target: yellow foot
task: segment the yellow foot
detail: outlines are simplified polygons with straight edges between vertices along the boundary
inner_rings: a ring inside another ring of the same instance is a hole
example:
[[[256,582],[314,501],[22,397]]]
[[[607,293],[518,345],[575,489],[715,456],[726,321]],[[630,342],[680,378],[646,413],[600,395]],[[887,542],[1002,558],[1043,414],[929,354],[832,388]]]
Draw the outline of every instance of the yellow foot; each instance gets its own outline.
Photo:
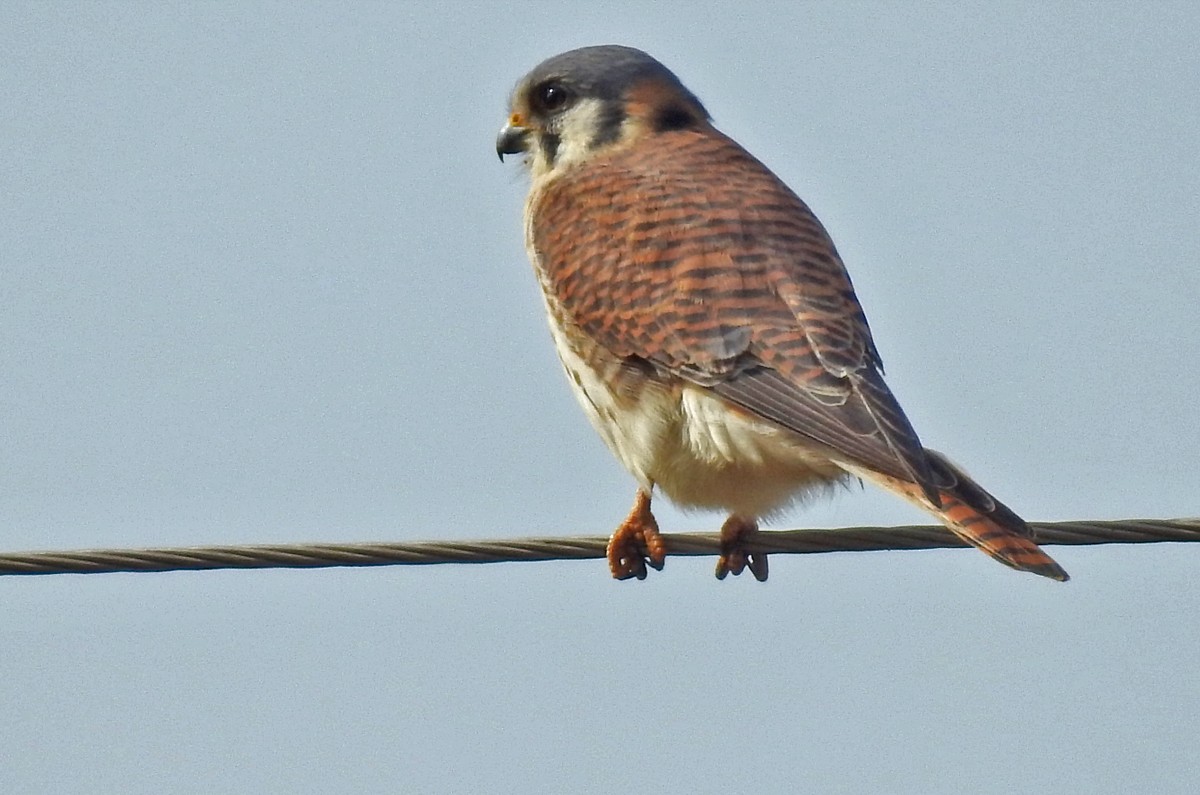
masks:
[[[647,565],[660,571],[664,565],[666,552],[665,543],[660,534],[657,523],[650,510],[650,495],[639,488],[632,511],[612,535],[608,543],[606,553],[612,576],[619,581],[635,577],[640,580],[647,578]]]
[[[758,532],[758,527],[756,522],[732,514],[723,525],[720,533],[721,553],[716,566],[716,577],[723,580],[728,574],[739,575],[747,567],[758,581],[766,581],[769,572],[766,553],[751,552],[746,549],[747,542],[751,541]]]

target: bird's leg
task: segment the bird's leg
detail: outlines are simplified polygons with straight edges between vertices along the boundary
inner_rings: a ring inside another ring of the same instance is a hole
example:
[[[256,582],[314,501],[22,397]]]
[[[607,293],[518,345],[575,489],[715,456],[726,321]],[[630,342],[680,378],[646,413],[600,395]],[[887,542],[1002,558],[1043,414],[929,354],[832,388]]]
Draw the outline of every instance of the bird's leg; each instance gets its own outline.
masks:
[[[612,535],[608,543],[606,554],[613,577],[619,580],[635,577],[640,580],[647,576],[647,563],[656,570],[661,570],[664,565],[666,550],[655,519],[650,511],[651,497],[647,491],[639,488],[631,512]]]
[[[755,521],[736,515],[730,515],[722,527],[720,532],[721,552],[716,568],[717,579],[724,579],[728,574],[739,575],[747,567],[759,582],[765,581],[769,573],[766,553],[751,552],[746,549],[746,545],[758,532],[758,526]]]

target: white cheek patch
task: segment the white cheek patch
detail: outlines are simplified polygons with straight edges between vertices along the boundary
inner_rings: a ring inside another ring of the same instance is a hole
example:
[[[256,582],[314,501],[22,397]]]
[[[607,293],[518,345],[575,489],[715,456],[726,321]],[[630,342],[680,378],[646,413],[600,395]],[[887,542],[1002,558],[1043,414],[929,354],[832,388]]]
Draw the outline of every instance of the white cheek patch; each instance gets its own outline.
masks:
[[[556,169],[570,166],[587,158],[592,152],[592,142],[605,123],[606,108],[604,102],[595,98],[585,98],[580,100],[560,118],[556,133],[559,137],[559,144],[553,164],[546,163],[546,167]],[[545,153],[540,153],[541,159],[545,159]]]
[[[602,121],[603,103],[596,98],[586,98],[579,101],[561,117],[558,133],[561,139],[556,160],[564,163],[577,161],[589,153],[590,143]]]

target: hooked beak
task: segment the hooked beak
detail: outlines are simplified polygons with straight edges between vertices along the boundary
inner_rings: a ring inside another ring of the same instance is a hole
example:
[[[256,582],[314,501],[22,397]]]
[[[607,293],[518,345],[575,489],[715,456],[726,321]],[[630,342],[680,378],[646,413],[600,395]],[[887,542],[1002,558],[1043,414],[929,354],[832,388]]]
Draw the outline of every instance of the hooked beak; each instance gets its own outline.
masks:
[[[506,154],[514,154],[527,151],[529,130],[525,127],[521,126],[510,121],[500,131],[496,140],[496,151],[502,163]]]

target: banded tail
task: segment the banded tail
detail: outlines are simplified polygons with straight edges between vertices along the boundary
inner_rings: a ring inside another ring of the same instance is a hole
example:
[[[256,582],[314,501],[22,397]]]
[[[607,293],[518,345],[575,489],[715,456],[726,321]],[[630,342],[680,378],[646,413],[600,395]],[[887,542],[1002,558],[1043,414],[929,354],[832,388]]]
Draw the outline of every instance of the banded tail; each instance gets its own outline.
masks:
[[[904,498],[935,516],[957,536],[1005,565],[1060,581],[1068,581],[1069,575],[1032,540],[1033,532],[1020,517],[996,499],[940,453],[925,449],[942,503],[940,507],[933,506],[920,485],[859,467],[845,466],[848,471]]]

